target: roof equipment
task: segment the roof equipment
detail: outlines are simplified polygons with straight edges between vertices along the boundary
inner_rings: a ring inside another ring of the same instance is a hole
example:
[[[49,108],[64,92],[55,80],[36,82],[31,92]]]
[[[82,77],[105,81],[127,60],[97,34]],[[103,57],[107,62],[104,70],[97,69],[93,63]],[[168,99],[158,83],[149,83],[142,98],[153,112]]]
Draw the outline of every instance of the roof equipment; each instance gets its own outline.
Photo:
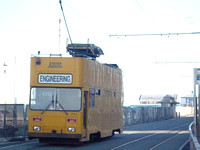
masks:
[[[74,57],[90,57],[95,60],[97,56],[98,58],[99,56],[104,54],[101,48],[93,44],[84,44],[78,43],[74,43],[72,44],[68,44],[67,48],[67,52]]]

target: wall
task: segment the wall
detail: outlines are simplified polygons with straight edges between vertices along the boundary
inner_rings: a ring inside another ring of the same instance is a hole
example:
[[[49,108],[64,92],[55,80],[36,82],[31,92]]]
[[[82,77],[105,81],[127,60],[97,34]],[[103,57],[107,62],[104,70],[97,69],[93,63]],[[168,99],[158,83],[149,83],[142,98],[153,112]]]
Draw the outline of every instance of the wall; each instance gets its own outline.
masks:
[[[123,124],[124,126],[128,126],[137,124],[146,123],[157,121],[164,120],[172,118],[174,118],[176,113],[174,108],[172,107],[132,107],[134,108],[127,107],[123,107],[124,114],[123,117]]]

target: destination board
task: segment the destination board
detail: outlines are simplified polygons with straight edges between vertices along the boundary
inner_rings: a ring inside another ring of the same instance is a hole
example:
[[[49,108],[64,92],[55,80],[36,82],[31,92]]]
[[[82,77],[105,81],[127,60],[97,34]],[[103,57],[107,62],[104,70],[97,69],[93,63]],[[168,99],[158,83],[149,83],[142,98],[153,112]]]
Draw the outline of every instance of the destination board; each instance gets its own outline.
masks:
[[[39,74],[38,77],[38,83],[43,84],[72,84],[72,75],[70,74]]]

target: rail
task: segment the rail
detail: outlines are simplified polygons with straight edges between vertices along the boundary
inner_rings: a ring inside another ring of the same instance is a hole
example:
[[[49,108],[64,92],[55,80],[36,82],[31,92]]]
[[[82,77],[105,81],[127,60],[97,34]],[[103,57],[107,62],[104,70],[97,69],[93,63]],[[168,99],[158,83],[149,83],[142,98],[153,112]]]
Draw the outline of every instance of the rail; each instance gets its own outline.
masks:
[[[189,127],[190,141],[190,150],[200,150],[200,145],[198,141],[197,137],[195,137],[193,133],[194,133],[193,130],[194,126],[194,122],[192,122]]]

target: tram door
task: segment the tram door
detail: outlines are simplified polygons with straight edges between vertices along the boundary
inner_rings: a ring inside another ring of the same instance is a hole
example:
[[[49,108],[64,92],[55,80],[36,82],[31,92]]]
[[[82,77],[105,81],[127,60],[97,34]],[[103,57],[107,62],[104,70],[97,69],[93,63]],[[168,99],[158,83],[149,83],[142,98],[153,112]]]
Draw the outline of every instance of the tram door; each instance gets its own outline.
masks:
[[[83,137],[86,137],[87,135],[87,118],[88,120],[87,114],[87,110],[88,100],[87,102],[88,98],[88,91],[84,91],[84,95],[83,106]]]

